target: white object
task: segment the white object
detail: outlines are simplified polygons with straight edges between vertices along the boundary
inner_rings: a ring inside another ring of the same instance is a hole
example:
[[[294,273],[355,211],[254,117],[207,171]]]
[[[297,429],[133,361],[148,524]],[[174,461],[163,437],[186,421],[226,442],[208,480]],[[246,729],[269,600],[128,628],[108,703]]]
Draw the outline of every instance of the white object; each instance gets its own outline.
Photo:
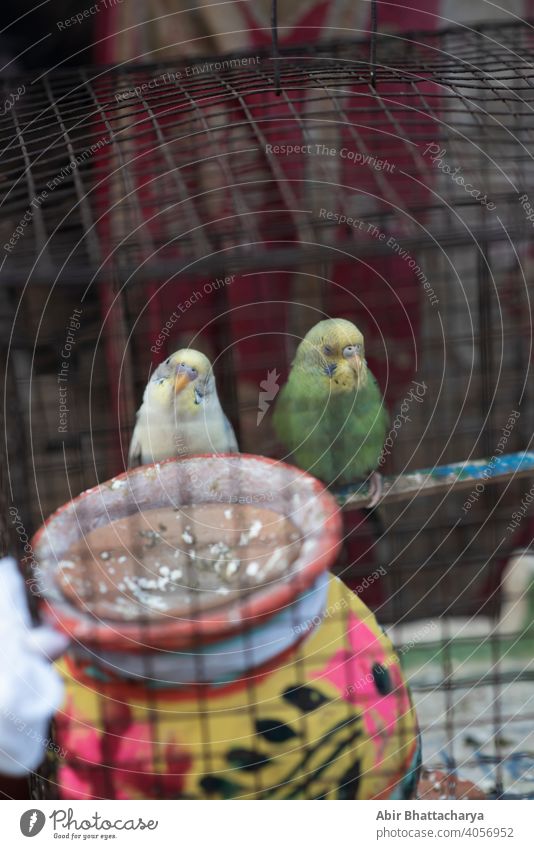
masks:
[[[63,698],[63,685],[51,662],[65,650],[68,640],[65,636],[47,626],[33,627],[28,607],[23,580],[14,558],[2,558],[0,565],[0,773],[16,776],[20,776],[37,767],[43,758],[45,748],[49,743],[49,721],[61,703]]]

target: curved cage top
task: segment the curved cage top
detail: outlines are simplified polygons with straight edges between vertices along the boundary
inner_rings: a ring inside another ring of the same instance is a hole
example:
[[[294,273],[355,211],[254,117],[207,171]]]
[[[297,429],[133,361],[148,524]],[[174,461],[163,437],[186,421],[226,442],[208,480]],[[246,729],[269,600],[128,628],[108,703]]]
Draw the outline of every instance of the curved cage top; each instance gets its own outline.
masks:
[[[375,88],[371,84],[368,40],[301,46],[284,51],[279,60],[266,53],[225,56],[187,63],[59,70],[4,83],[15,104],[0,117],[3,278],[12,282],[87,282],[89,277],[147,278],[297,264],[339,251],[380,252],[386,250],[380,234],[385,228],[408,248],[513,239],[525,232],[525,215],[516,201],[532,163],[529,148],[534,128],[534,46],[531,28],[519,24],[378,37]],[[281,92],[274,92],[273,62],[279,62]]]

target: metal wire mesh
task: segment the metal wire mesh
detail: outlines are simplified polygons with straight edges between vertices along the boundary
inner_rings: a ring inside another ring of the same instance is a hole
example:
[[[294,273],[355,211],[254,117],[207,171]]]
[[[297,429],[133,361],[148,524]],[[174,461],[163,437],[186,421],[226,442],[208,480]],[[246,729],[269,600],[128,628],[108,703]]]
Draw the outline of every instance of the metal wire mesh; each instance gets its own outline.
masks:
[[[216,271],[222,268],[300,261],[305,244],[310,255],[351,243],[354,234],[319,216],[317,201],[330,195],[338,215],[369,212],[361,195],[355,204],[354,189],[381,198],[369,221],[394,222],[410,247],[439,244],[443,247],[465,242],[467,222],[458,213],[472,210],[473,239],[483,233],[487,241],[508,238],[497,217],[485,222],[471,199],[450,180],[441,186],[440,196],[421,196],[420,184],[433,166],[422,155],[428,145],[440,141],[454,165],[476,174],[496,203],[515,199],[517,186],[529,164],[531,80],[529,64],[531,46],[528,27],[512,26],[469,31],[380,37],[377,46],[377,96],[369,85],[367,42],[297,48],[281,56],[281,98],[273,94],[272,61],[269,55],[230,57],[198,63],[52,72],[21,81],[26,93],[1,121],[3,242],[19,224],[20,214],[29,209],[32,219],[18,243],[16,258],[7,257],[2,271],[6,279],[46,279],[58,273],[60,282],[87,281],[89,267],[92,273],[146,276]],[[364,179],[357,161],[327,155],[342,142],[354,153],[379,152],[385,170],[375,167]],[[272,145],[312,145],[308,158],[299,153],[281,157],[265,149]],[[515,214],[505,227],[511,238],[524,233],[524,221],[515,203]],[[447,203],[454,204],[455,211],[444,212]]]
[[[197,62],[53,72],[20,81],[26,93],[0,121],[1,171],[2,317],[11,339],[8,378],[19,386],[11,429],[9,474],[13,498],[30,528],[75,494],[121,470],[134,417],[152,363],[185,343],[204,350],[215,362],[221,398],[239,434],[241,449],[278,456],[268,416],[257,426],[258,385],[272,367],[286,372],[299,337],[323,314],[351,317],[366,334],[368,357],[394,416],[416,380],[425,386],[424,403],[409,403],[409,423],[399,428],[385,468],[391,472],[492,455],[507,428],[506,453],[530,446],[533,402],[527,388],[531,354],[531,240],[527,206],[532,180],[532,36],[528,25],[501,26],[377,37],[374,89],[371,84],[368,41],[307,45],[280,52],[280,96],[276,96],[272,57],[267,54],[234,56]],[[465,491],[383,507],[380,540],[360,514],[347,514],[344,548],[335,570],[372,606],[381,622],[397,624],[437,617],[444,625],[439,641],[421,636],[403,659],[410,669],[430,765],[484,772],[484,790],[495,795],[529,795],[528,697],[532,668],[523,655],[530,613],[512,643],[488,635],[481,655],[473,649],[473,638],[446,627],[450,618],[498,615],[502,608],[502,573],[514,547],[532,542],[526,519],[519,539],[505,530],[528,485],[512,478],[504,487],[484,487],[467,509]],[[58,365],[74,309],[81,311],[68,368],[69,413],[67,430],[58,430]],[[479,740],[466,699],[488,700],[475,721],[486,729]],[[526,760],[517,765],[518,740],[525,741]],[[504,708],[513,692],[523,710]],[[380,580],[367,581],[381,564],[387,567]]]

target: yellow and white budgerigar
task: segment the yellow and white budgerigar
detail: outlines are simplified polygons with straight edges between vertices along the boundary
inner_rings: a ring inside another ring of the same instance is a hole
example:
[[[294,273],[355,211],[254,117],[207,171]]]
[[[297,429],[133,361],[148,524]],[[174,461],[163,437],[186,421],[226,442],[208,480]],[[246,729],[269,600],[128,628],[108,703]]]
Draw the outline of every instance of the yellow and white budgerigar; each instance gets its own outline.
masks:
[[[129,452],[129,467],[161,461],[169,458],[202,453],[233,453],[239,450],[233,429],[220,404],[211,362],[204,354],[192,349],[181,349],[170,356],[155,370],[146,387],[142,404],[138,412]]]

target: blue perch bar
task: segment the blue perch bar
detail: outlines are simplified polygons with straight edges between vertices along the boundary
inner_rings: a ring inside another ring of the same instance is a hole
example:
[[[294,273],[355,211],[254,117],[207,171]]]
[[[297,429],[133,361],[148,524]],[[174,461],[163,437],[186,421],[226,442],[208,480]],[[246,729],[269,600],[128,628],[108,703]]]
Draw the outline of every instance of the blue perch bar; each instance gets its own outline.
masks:
[[[456,463],[422,469],[396,476],[385,476],[383,492],[380,502],[389,502],[405,500],[420,496],[443,493],[452,488],[465,490],[478,481],[493,482],[502,482],[512,478],[534,476],[534,452],[523,451],[477,460],[467,460]],[[336,497],[343,509],[365,507],[368,499],[368,488],[366,483],[348,485],[335,490]]]

